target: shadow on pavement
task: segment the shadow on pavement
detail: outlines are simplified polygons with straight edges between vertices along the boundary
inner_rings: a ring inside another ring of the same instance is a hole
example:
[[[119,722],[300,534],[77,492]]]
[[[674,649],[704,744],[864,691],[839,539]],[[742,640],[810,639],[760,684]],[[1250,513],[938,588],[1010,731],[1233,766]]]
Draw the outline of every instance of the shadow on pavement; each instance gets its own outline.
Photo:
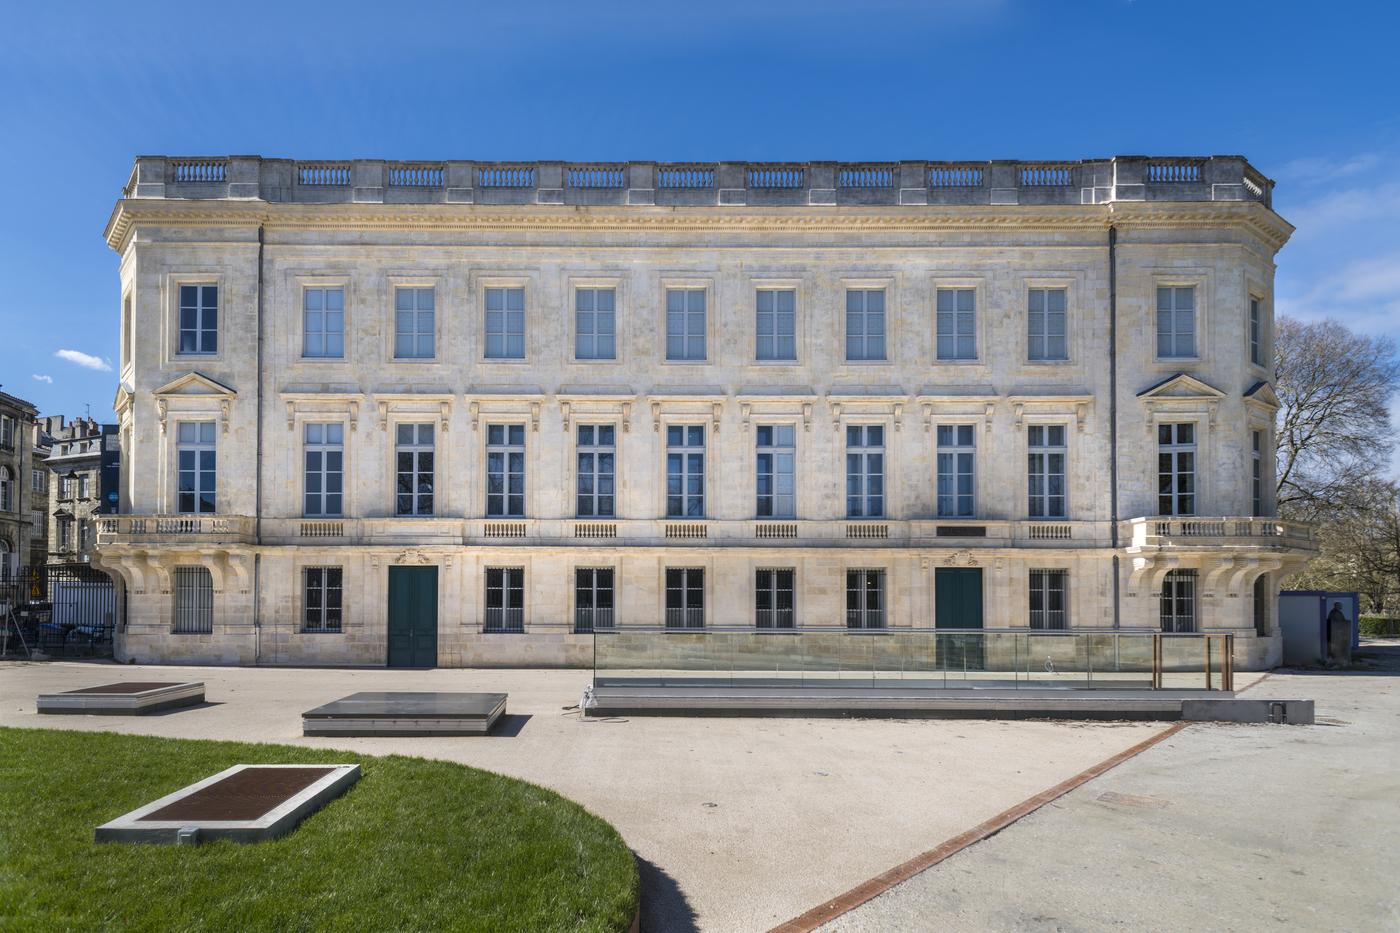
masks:
[[[641,933],[699,933],[695,915],[684,893],[676,882],[661,868],[638,856],[636,860],[639,870],[641,886],[641,914],[640,927]]]
[[[1306,667],[1287,667],[1278,669],[1279,673],[1308,676],[1316,675],[1331,676],[1400,676],[1400,645],[1386,644],[1370,645],[1364,643],[1352,652],[1352,665],[1346,668]]]
[[[507,713],[500,716],[488,734],[492,737],[513,737],[518,736],[526,724],[532,717],[528,714],[511,714]]]

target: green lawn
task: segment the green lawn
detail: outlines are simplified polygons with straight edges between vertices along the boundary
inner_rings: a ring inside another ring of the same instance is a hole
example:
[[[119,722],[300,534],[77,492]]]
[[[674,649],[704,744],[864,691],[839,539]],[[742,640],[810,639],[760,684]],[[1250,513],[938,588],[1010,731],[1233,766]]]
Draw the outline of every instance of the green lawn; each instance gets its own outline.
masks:
[[[284,746],[184,740],[73,731],[0,729],[0,929],[247,930],[626,930],[638,905],[639,881],[632,855],[613,827],[551,791],[527,783],[455,764],[397,756],[379,757]],[[363,775],[354,787],[280,840],[253,844],[220,843],[184,846],[92,842],[95,826],[235,763],[360,763]]]

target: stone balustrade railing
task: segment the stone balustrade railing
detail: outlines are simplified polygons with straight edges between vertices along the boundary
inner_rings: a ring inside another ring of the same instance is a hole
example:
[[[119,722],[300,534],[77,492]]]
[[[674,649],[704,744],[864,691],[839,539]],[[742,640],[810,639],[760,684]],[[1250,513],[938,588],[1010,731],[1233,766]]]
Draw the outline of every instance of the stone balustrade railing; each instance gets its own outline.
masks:
[[[1120,531],[1124,546],[1133,549],[1153,549],[1232,546],[1237,547],[1265,547],[1316,549],[1311,525],[1274,518],[1248,517],[1139,517],[1123,522]]]
[[[96,519],[98,547],[107,544],[155,543],[168,544],[191,543],[229,544],[250,543],[254,540],[254,519],[247,516],[164,514],[103,516]]]
[[[610,163],[345,160],[308,162],[252,156],[200,157],[138,156],[123,198],[258,200],[303,203],[440,203],[673,206],[890,205],[999,205],[1096,204],[1117,201],[1255,201],[1270,207],[1273,183],[1240,156],[1170,157],[1123,156],[1102,160],[1039,162],[1009,161],[963,162],[907,161],[876,163],[806,162],[782,163],[715,162],[709,163],[620,162]]]

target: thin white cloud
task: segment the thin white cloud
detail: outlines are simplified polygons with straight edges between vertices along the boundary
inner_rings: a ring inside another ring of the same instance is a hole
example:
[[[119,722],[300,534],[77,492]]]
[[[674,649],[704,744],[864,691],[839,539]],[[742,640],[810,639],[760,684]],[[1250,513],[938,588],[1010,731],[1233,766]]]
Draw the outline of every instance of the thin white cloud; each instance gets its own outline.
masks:
[[[52,384],[54,381],[51,375],[43,374],[39,374],[32,374],[32,378],[37,381]]]
[[[110,362],[100,357],[85,353],[81,351],[69,349],[60,349],[55,352],[54,356],[82,367],[97,371],[109,372],[113,369]]]

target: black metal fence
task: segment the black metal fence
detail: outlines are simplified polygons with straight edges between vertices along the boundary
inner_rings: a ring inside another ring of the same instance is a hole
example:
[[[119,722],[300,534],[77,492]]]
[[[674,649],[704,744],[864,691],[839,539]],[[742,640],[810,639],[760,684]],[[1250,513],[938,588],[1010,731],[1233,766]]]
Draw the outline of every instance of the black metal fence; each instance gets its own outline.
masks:
[[[86,564],[55,564],[21,568],[8,573],[0,567],[0,656],[9,658],[78,657],[111,657],[113,649],[113,634],[120,623],[117,584],[109,575]]]

